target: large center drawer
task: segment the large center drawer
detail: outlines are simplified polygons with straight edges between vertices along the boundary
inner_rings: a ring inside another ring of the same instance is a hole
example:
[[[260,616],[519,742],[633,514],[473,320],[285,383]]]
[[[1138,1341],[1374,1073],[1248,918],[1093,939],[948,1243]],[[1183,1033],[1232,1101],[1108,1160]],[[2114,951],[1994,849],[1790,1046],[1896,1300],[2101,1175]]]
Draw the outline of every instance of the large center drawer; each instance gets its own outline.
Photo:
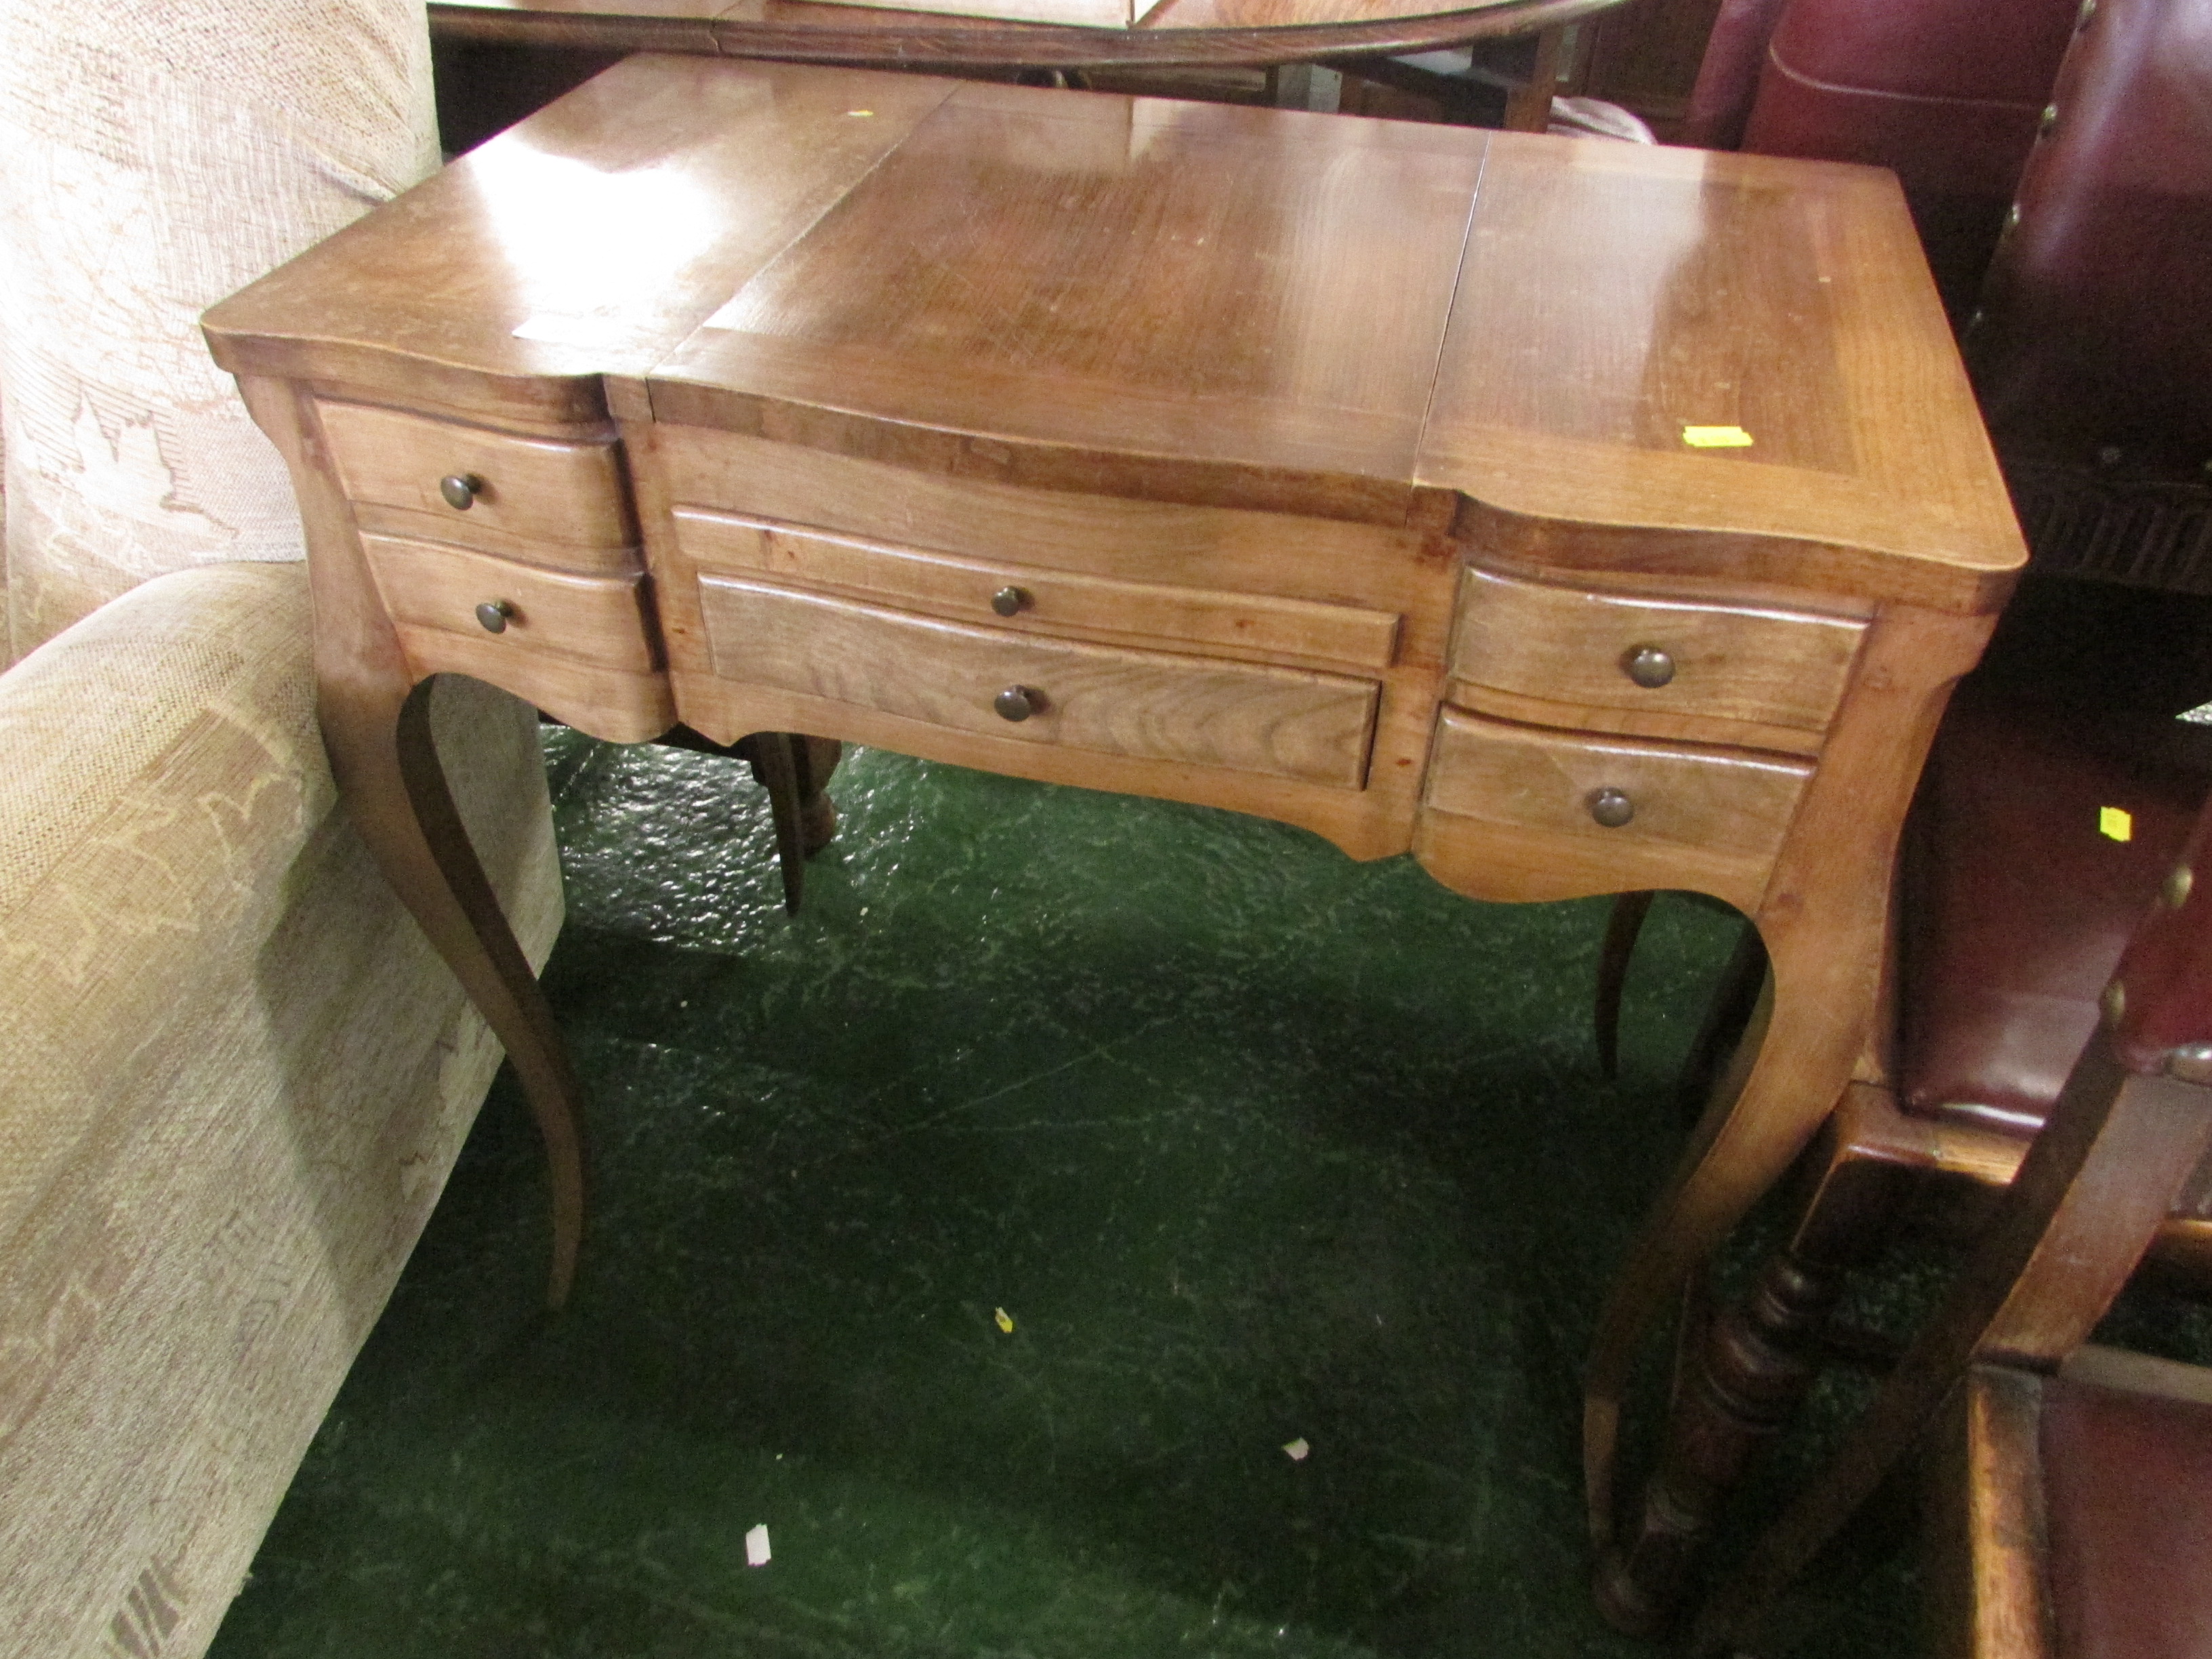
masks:
[[[702,611],[715,674],[730,680],[851,704],[963,732],[1261,774],[1350,789],[1362,787],[1378,698],[1376,683],[1334,674],[1147,651],[975,627],[728,575],[705,572],[700,578]]]

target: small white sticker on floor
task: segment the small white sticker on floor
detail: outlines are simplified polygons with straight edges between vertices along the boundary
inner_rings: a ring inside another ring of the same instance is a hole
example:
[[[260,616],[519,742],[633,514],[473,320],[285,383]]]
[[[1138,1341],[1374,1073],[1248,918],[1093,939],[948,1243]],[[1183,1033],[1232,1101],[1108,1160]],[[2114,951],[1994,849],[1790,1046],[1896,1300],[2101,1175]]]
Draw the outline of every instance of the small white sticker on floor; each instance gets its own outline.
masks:
[[[1285,1444],[1281,1449],[1294,1462],[1303,1462],[1310,1455],[1310,1447],[1305,1437],[1301,1437]]]
[[[744,1541],[747,1565],[757,1568],[769,1564],[771,1558],[769,1529],[765,1524],[758,1524],[750,1528],[744,1536]]]

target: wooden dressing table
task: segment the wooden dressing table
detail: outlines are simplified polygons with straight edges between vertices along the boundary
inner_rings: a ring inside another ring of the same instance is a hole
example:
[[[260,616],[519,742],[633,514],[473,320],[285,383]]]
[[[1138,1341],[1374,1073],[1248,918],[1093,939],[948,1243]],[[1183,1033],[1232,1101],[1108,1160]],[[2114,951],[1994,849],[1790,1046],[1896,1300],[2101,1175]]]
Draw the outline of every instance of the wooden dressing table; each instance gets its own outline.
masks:
[[[1480,899],[1541,900],[1658,887],[1709,892],[1756,919],[1774,963],[1771,1019],[1747,1076],[1707,1115],[1621,1271],[1589,1363],[1587,1445],[1594,1528],[1607,1541],[1617,1402],[1641,1336],[1695,1266],[1792,1158],[1869,1053],[1899,823],[1952,683],[1974,661],[2023,556],[2009,508],[1893,179],[1845,166],[696,58],[634,58],[210,313],[207,336],[292,469],[308,536],[322,720],[342,790],[380,863],[509,1049],[544,1131],[556,1175],[556,1299],[573,1269],[582,1206],[574,1086],[550,1018],[452,812],[416,687],[441,672],[477,675],[605,739],[803,732],[1033,778],[1219,805],[1306,826],[1362,860],[1411,850],[1443,884]]]

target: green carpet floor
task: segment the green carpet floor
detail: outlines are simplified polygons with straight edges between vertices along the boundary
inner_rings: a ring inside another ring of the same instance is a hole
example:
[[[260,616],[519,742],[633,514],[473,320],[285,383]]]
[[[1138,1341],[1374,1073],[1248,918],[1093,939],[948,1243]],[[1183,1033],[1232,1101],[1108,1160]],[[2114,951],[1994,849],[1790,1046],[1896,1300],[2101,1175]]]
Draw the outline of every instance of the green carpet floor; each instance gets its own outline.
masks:
[[[538,1152],[510,1078],[496,1085],[426,1237],[307,1459],[216,1646],[218,1656],[646,1656],[951,1659],[986,1656],[1628,1656],[1655,1651],[1608,1632],[1589,1607],[1577,1475],[1578,1364],[1606,1280],[1678,1142],[1668,1085],[1733,925],[1685,900],[1660,904],[1632,982],[1620,1081],[1599,1079],[1587,1012],[1603,902],[1515,908],[1466,903],[1402,859],[1360,866],[1304,832],[1201,809],[1092,795],[861,751],[836,780],[842,826],[795,921],[781,913],[762,797],[733,763],[554,734],[549,744],[568,884],[568,921],[546,978],[591,1095],[596,1193],[579,1295],[556,1320],[535,1312],[545,1245]],[[1911,1645],[1906,1579],[1895,1561],[1801,1619],[1808,1655],[1892,1655]],[[744,1537],[765,1524],[774,1559],[749,1569]]]

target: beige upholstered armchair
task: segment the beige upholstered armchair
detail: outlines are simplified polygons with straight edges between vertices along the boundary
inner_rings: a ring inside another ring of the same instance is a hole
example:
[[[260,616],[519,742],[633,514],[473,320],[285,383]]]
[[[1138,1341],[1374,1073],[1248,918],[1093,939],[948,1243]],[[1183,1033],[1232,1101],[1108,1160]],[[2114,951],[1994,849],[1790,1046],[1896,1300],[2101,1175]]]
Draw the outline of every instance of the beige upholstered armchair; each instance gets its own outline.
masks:
[[[285,474],[198,337],[203,307],[406,185],[436,161],[421,0],[106,0],[90,7],[0,6],[0,403],[6,437],[6,620],[0,695],[0,1656],[192,1659],[207,1647],[301,1457],[422,1226],[499,1061],[499,1048],[376,872],[337,806],[313,714],[307,588]],[[542,961],[560,924],[559,878],[532,711],[488,687],[441,683],[432,711],[471,832],[532,961]]]

